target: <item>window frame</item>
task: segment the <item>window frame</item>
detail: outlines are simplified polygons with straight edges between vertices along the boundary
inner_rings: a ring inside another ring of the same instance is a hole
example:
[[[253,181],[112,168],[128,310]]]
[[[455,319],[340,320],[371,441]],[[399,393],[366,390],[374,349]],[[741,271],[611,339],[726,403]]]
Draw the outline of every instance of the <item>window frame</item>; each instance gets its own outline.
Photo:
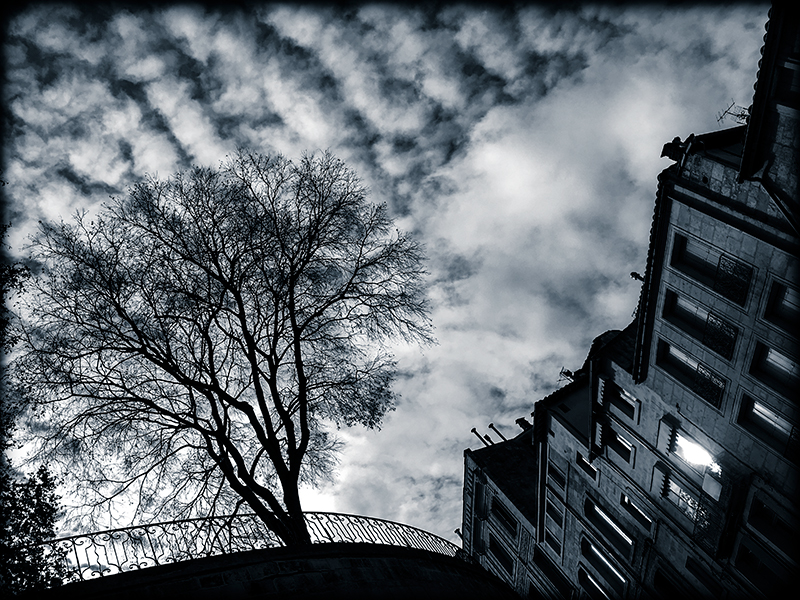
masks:
[[[773,405],[745,391],[742,395],[736,420],[736,424],[760,443],[783,458],[796,464],[800,464],[800,426]],[[755,409],[760,406],[760,410]]]
[[[614,427],[613,422],[603,424],[603,444],[606,449],[606,457],[612,460],[608,453],[612,452],[624,463],[633,468],[635,463],[636,445],[625,437],[618,431],[618,427]]]
[[[602,506],[589,496],[586,496],[583,507],[583,513],[587,520],[594,528],[599,535],[603,539],[623,557],[629,562],[633,555],[635,544],[635,538],[629,534],[621,523],[601,507]]]
[[[741,309],[745,308],[750,297],[756,273],[755,268],[748,263],[730,255],[720,249],[683,232],[674,232],[669,264],[673,268]]]
[[[639,423],[641,404],[640,400],[632,394],[614,382],[603,377],[599,377],[599,396],[604,406],[609,413],[631,422],[634,425]]]
[[[727,391],[729,387],[727,379],[685,350],[671,342],[661,338],[657,338],[656,365],[665,373],[716,410],[723,411]]]
[[[596,574],[620,596],[624,596],[625,590],[628,583],[628,579],[624,574],[623,570],[616,564],[614,558],[606,555],[602,546],[592,541],[586,534],[581,534],[580,547],[581,555],[585,560],[594,570]]]
[[[739,328],[712,310],[707,308],[694,298],[682,293],[678,293],[666,287],[662,312],[662,317],[669,323],[686,335],[692,338],[725,360],[732,361],[735,355],[739,334]]]
[[[800,291],[793,286],[778,280],[774,279],[770,284],[767,302],[763,312],[763,316],[764,320],[788,334],[793,335],[793,329],[800,320],[800,306],[796,306],[800,296]],[[793,298],[794,302],[786,302],[787,295]]]
[[[603,587],[586,568],[582,563],[578,563],[578,586],[584,591],[587,596],[593,600],[611,600],[612,596]],[[590,589],[586,585],[587,582],[592,584],[594,587]]]
[[[595,482],[598,480],[599,469],[590,463],[586,457],[584,457],[580,451],[577,451],[576,456],[576,464],[580,467],[582,472],[583,472]]]
[[[752,356],[748,373],[760,383],[766,386],[778,395],[790,400],[800,387],[800,361],[795,357],[785,353],[756,338],[753,347]],[[790,365],[781,365],[785,361]],[[776,360],[778,356],[781,360]]]
[[[492,521],[500,525],[501,530],[513,539],[515,539],[519,530],[519,522],[503,502],[496,496],[492,496],[489,513],[493,517]]]
[[[620,504],[631,517],[645,530],[651,533],[654,520],[643,510],[637,504],[632,501],[630,496],[626,492],[621,492],[620,499]]]
[[[487,552],[492,558],[495,563],[499,564],[507,575],[513,579],[516,563],[515,557],[505,546],[500,538],[495,536],[490,530],[488,537]],[[506,559],[509,564],[506,564]]]

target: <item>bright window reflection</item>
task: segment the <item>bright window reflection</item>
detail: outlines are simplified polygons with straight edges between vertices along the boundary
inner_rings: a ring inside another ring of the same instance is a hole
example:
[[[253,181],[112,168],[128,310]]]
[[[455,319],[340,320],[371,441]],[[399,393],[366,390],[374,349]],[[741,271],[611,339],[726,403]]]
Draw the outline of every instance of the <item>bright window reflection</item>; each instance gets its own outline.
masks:
[[[678,432],[675,447],[675,453],[685,461],[702,472],[705,466],[713,473],[718,475],[722,472],[719,464],[715,462],[713,457],[704,447],[679,433]]]

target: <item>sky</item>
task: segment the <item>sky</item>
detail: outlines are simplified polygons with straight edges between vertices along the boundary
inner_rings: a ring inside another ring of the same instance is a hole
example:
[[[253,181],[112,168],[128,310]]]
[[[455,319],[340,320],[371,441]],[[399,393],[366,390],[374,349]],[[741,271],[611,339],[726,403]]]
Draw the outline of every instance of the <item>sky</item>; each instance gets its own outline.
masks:
[[[397,347],[399,403],[378,432],[356,427],[340,432],[345,444],[333,481],[303,492],[304,509],[361,514],[406,523],[458,542],[464,449],[483,447],[471,429],[499,437],[486,427],[491,421],[508,438],[521,432],[514,420],[530,416],[534,402],[558,388],[561,368],[579,369],[595,336],[630,323],[641,285],[629,273],[643,272],[658,173],[671,163],[658,155],[666,141],[737,125],[716,118],[731,103],[750,105],[769,4],[657,5],[590,5],[522,4],[500,8],[474,4],[404,5],[253,4],[247,11],[182,3],[131,9],[33,3],[6,22],[3,105],[6,109],[3,145],[7,221],[14,223],[7,242],[18,257],[37,220],[67,219],[78,210],[96,211],[107,196],[123,196],[130,185],[149,175],[164,177],[194,165],[215,166],[237,147],[298,158],[305,152],[331,151],[359,174],[375,202],[386,203],[399,228],[413,233],[427,247],[430,294],[437,346]]]

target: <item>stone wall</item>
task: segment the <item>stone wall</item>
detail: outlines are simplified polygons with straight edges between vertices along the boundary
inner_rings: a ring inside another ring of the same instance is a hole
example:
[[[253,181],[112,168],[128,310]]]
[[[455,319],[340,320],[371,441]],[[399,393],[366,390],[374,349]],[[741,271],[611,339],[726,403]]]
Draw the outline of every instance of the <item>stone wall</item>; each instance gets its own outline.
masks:
[[[507,585],[477,565],[455,558],[415,549],[373,544],[334,543],[316,545],[303,549],[276,548],[203,558],[74,583],[26,597],[49,598],[61,600],[86,600],[114,598],[122,600],[243,599],[341,600],[378,599],[513,599],[518,597]]]

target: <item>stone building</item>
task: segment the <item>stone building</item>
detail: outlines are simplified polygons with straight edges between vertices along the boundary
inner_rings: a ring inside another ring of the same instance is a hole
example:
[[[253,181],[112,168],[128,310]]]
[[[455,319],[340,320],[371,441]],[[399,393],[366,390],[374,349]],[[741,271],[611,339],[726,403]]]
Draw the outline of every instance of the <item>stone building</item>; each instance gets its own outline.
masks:
[[[797,575],[798,440],[800,375],[797,324],[800,320],[798,192],[800,81],[800,38],[796,11],[777,3],[771,10],[748,124],[666,143],[662,154],[675,162],[659,176],[645,275],[635,320],[622,331],[610,331],[596,338],[582,367],[571,375],[570,383],[534,405],[532,425],[519,419],[523,432],[516,438],[465,453],[463,536],[465,550],[524,596],[575,598],[706,597],[711,598],[772,597]]]

